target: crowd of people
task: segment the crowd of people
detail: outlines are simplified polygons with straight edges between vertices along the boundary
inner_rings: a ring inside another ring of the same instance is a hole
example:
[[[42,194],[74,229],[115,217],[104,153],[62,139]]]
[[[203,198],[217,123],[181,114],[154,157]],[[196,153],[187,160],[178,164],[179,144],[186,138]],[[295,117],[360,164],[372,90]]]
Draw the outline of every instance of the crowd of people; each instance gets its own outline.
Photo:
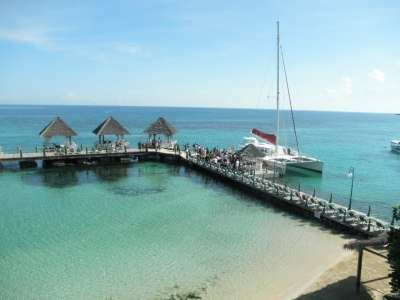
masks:
[[[234,153],[234,148],[232,148],[230,152],[226,149],[219,149],[215,147],[212,150],[207,147],[202,147],[196,143],[192,145],[191,150],[189,144],[185,144],[185,150],[187,157],[191,155],[192,151],[196,153],[197,157],[201,158],[207,161],[218,163],[237,169],[240,169],[241,163],[240,156]]]

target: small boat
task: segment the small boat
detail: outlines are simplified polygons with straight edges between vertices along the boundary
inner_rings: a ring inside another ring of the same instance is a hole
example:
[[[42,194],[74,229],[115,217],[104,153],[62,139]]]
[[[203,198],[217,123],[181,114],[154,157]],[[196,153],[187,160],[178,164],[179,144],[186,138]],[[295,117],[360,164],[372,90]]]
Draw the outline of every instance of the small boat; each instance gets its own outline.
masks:
[[[391,147],[392,151],[394,151],[398,153],[400,153],[400,140],[391,140]]]

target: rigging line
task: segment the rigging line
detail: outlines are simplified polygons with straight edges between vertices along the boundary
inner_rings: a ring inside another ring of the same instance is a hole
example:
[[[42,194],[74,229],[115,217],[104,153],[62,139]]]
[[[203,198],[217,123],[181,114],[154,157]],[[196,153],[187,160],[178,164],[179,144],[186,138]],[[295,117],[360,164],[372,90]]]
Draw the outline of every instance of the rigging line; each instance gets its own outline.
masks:
[[[286,70],[283,53],[282,46],[280,46],[280,50],[282,59],[282,65],[283,63],[285,77],[287,89],[290,106],[291,115],[292,119],[292,122],[294,130],[296,142],[297,150],[300,156],[300,154],[299,145],[298,140],[296,128],[295,124],[293,111],[291,99],[290,92],[289,88],[287,75]]]
[[[271,56],[267,59],[266,63],[266,67],[264,71],[264,80],[262,83],[257,100],[257,103],[256,108],[258,109],[260,106],[260,102],[263,97],[262,98],[262,94],[266,86],[266,82],[268,81],[271,76],[271,68],[272,58],[272,54],[269,55]],[[268,94],[269,87],[266,88],[267,94]],[[270,47],[271,49],[273,45],[270,45]],[[269,53],[272,53],[272,51],[269,51]],[[267,97],[268,99],[268,96]]]

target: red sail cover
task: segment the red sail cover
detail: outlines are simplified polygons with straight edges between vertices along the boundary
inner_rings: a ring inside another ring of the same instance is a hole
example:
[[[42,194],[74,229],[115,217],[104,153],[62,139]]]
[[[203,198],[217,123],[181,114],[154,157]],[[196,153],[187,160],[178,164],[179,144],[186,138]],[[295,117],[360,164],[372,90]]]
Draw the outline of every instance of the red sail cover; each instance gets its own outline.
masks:
[[[251,133],[273,144],[276,144],[276,136],[272,134],[265,133],[259,130],[255,129],[253,129]]]

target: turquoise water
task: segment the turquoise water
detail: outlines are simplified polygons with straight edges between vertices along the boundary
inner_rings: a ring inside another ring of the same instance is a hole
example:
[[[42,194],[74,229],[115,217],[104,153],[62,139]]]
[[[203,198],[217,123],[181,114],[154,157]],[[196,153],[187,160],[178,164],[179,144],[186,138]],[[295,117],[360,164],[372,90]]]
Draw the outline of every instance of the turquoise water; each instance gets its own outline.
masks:
[[[22,171],[5,171],[0,177],[0,299],[167,299],[170,295],[194,292],[206,299],[246,299],[265,299],[266,295],[276,296],[281,292],[304,284],[304,279],[325,260],[333,259],[341,250],[336,236],[322,233],[321,228],[260,203],[242,193],[198,173],[175,165],[151,163],[139,163],[129,166],[114,165],[85,168],[66,167],[61,169]],[[292,268],[306,271],[306,276],[291,272]]]
[[[311,273],[320,270],[322,264],[333,260],[341,252],[340,236],[325,233],[321,227],[275,209],[195,171],[174,165],[151,163],[139,163],[128,166],[120,165],[47,169],[21,170],[14,164],[5,165],[0,175],[0,299],[168,299],[170,295],[194,292],[206,299],[251,299],[278,298],[282,291],[293,292],[305,284]],[[400,119],[396,115],[317,112],[296,112],[301,151],[326,161],[323,175],[306,172],[289,172],[283,180],[310,192],[315,186],[317,194],[327,197],[332,192],[337,203],[348,204],[351,182],[347,175],[349,167],[355,167],[353,207],[365,211],[370,204],[375,215],[390,221],[390,206],[399,203],[400,186],[399,181],[400,157],[390,151],[389,140],[399,137]],[[56,116],[61,116],[79,135],[74,139],[76,143],[91,146],[97,138],[90,132],[108,116],[113,115],[133,134],[126,139],[133,145],[146,139],[143,130],[159,116],[163,116],[179,130],[176,138],[182,144],[196,142],[209,147],[239,145],[253,127],[268,131],[273,130],[273,112],[262,110],[170,108],[116,107],[0,106],[1,146],[4,152],[15,152],[18,145],[28,153],[43,143],[37,134]],[[287,144],[293,145],[293,134],[286,133]],[[281,295],[283,299],[292,297]]]
[[[391,221],[391,206],[400,202],[400,156],[390,151],[390,140],[400,138],[400,115],[383,114],[297,111],[295,115],[300,143],[300,151],[308,155],[322,159],[325,163],[324,174],[320,175],[307,172],[289,172],[284,180],[294,186],[301,184],[302,190],[310,192],[315,188],[318,195],[328,198],[332,192],[334,201],[344,205],[348,204],[350,194],[351,180],[346,176],[350,167],[355,167],[355,174],[353,196],[353,208],[366,212],[371,204],[373,215]],[[92,130],[106,118],[112,114],[133,134],[126,139],[134,146],[140,141],[145,141],[146,137],[142,132],[156,117],[163,116],[179,130],[176,139],[182,144],[188,142],[192,144],[196,142],[209,147],[223,147],[238,146],[254,127],[269,132],[274,132],[274,112],[265,110],[233,109],[125,107],[59,106],[0,106],[0,125],[3,129],[0,144],[5,152],[15,152],[18,145],[25,151],[30,152],[43,143],[37,134],[56,116],[61,116],[79,135],[74,139],[76,143],[91,146],[96,139]],[[288,112],[284,112],[281,127],[288,129],[281,132],[281,141],[290,146],[294,146],[294,137],[290,128],[290,118]]]

